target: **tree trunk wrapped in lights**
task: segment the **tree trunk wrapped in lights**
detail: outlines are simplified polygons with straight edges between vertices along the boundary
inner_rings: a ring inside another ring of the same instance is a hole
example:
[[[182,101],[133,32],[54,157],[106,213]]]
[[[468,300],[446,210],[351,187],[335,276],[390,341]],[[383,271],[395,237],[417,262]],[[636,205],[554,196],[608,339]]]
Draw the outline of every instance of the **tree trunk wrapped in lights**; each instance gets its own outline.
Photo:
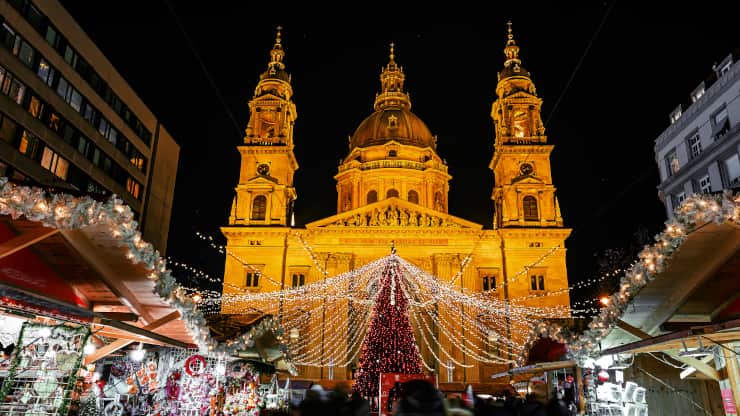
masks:
[[[363,343],[359,363],[358,375],[353,388],[363,397],[370,398],[377,396],[379,383],[379,373],[423,374],[420,355],[409,320],[407,299],[401,288],[402,273],[396,257],[392,256],[383,271],[378,283],[379,291],[373,311],[373,316]]]

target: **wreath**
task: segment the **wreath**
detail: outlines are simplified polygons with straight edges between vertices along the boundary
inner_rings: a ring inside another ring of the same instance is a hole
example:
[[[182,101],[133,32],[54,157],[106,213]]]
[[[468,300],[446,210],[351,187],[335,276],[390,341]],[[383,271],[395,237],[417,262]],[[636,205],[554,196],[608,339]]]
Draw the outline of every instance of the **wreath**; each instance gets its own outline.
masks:
[[[191,377],[197,377],[204,373],[206,368],[206,360],[202,355],[196,354],[191,356],[185,361],[184,368],[185,372]]]

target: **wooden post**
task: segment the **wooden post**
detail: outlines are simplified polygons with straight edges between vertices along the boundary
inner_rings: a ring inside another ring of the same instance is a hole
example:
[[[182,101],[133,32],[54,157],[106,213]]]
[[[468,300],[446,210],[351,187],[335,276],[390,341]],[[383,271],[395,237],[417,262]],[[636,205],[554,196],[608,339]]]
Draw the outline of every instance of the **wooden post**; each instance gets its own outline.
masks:
[[[585,410],[585,395],[584,393],[585,387],[583,383],[583,380],[581,367],[576,365],[575,368],[575,381],[578,391],[578,410],[579,414],[584,414]]]

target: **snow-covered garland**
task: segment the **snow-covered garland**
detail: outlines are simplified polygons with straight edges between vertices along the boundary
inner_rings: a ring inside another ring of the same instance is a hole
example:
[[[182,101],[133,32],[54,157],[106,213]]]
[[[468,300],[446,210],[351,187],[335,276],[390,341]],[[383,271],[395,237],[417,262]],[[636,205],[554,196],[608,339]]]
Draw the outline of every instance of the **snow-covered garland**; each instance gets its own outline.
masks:
[[[121,199],[114,195],[105,202],[97,201],[87,196],[77,197],[67,194],[49,194],[41,188],[20,186],[9,183],[7,177],[0,177],[0,215],[10,215],[14,220],[22,216],[32,221],[39,222],[48,227],[71,230],[94,226],[108,227],[110,234],[120,241],[120,245],[128,248],[128,258],[134,263],[143,263],[151,272],[147,277],[155,283],[154,292],[179,311],[188,329],[202,351],[210,355],[234,356],[239,351],[254,345],[254,340],[267,331],[272,331],[280,338],[283,332],[276,319],[266,318],[236,339],[220,343],[210,336],[206,320],[184,288],[179,285],[166,266],[166,262],[152,245],[142,240],[133,212]],[[283,353],[291,373],[298,374],[288,354],[287,345],[281,342],[279,347]]]
[[[566,344],[569,356],[582,364],[588,356],[598,355],[597,348],[601,340],[612,330],[632,299],[648,281],[653,279],[667,267],[674,253],[683,243],[689,234],[705,223],[739,222],[740,214],[740,194],[736,195],[726,190],[722,195],[691,195],[674,213],[674,217],[666,222],[666,229],[655,237],[656,243],[645,247],[639,254],[639,260],[620,280],[619,291],[610,295],[608,303],[589,325],[589,329],[580,334],[574,334],[559,325],[542,321],[537,323],[529,337],[525,352],[538,337],[548,337],[556,341]]]

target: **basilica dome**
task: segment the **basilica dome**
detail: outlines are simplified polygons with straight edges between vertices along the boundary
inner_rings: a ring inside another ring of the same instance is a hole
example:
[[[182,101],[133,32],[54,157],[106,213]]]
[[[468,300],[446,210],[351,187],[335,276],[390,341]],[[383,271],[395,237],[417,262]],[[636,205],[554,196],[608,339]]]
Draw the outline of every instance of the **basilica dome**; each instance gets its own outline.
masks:
[[[392,140],[401,144],[415,146],[423,148],[427,147],[436,148],[436,139],[422,120],[406,108],[395,107],[385,107],[374,112],[361,123],[350,139],[350,148],[365,147],[382,144]]]

